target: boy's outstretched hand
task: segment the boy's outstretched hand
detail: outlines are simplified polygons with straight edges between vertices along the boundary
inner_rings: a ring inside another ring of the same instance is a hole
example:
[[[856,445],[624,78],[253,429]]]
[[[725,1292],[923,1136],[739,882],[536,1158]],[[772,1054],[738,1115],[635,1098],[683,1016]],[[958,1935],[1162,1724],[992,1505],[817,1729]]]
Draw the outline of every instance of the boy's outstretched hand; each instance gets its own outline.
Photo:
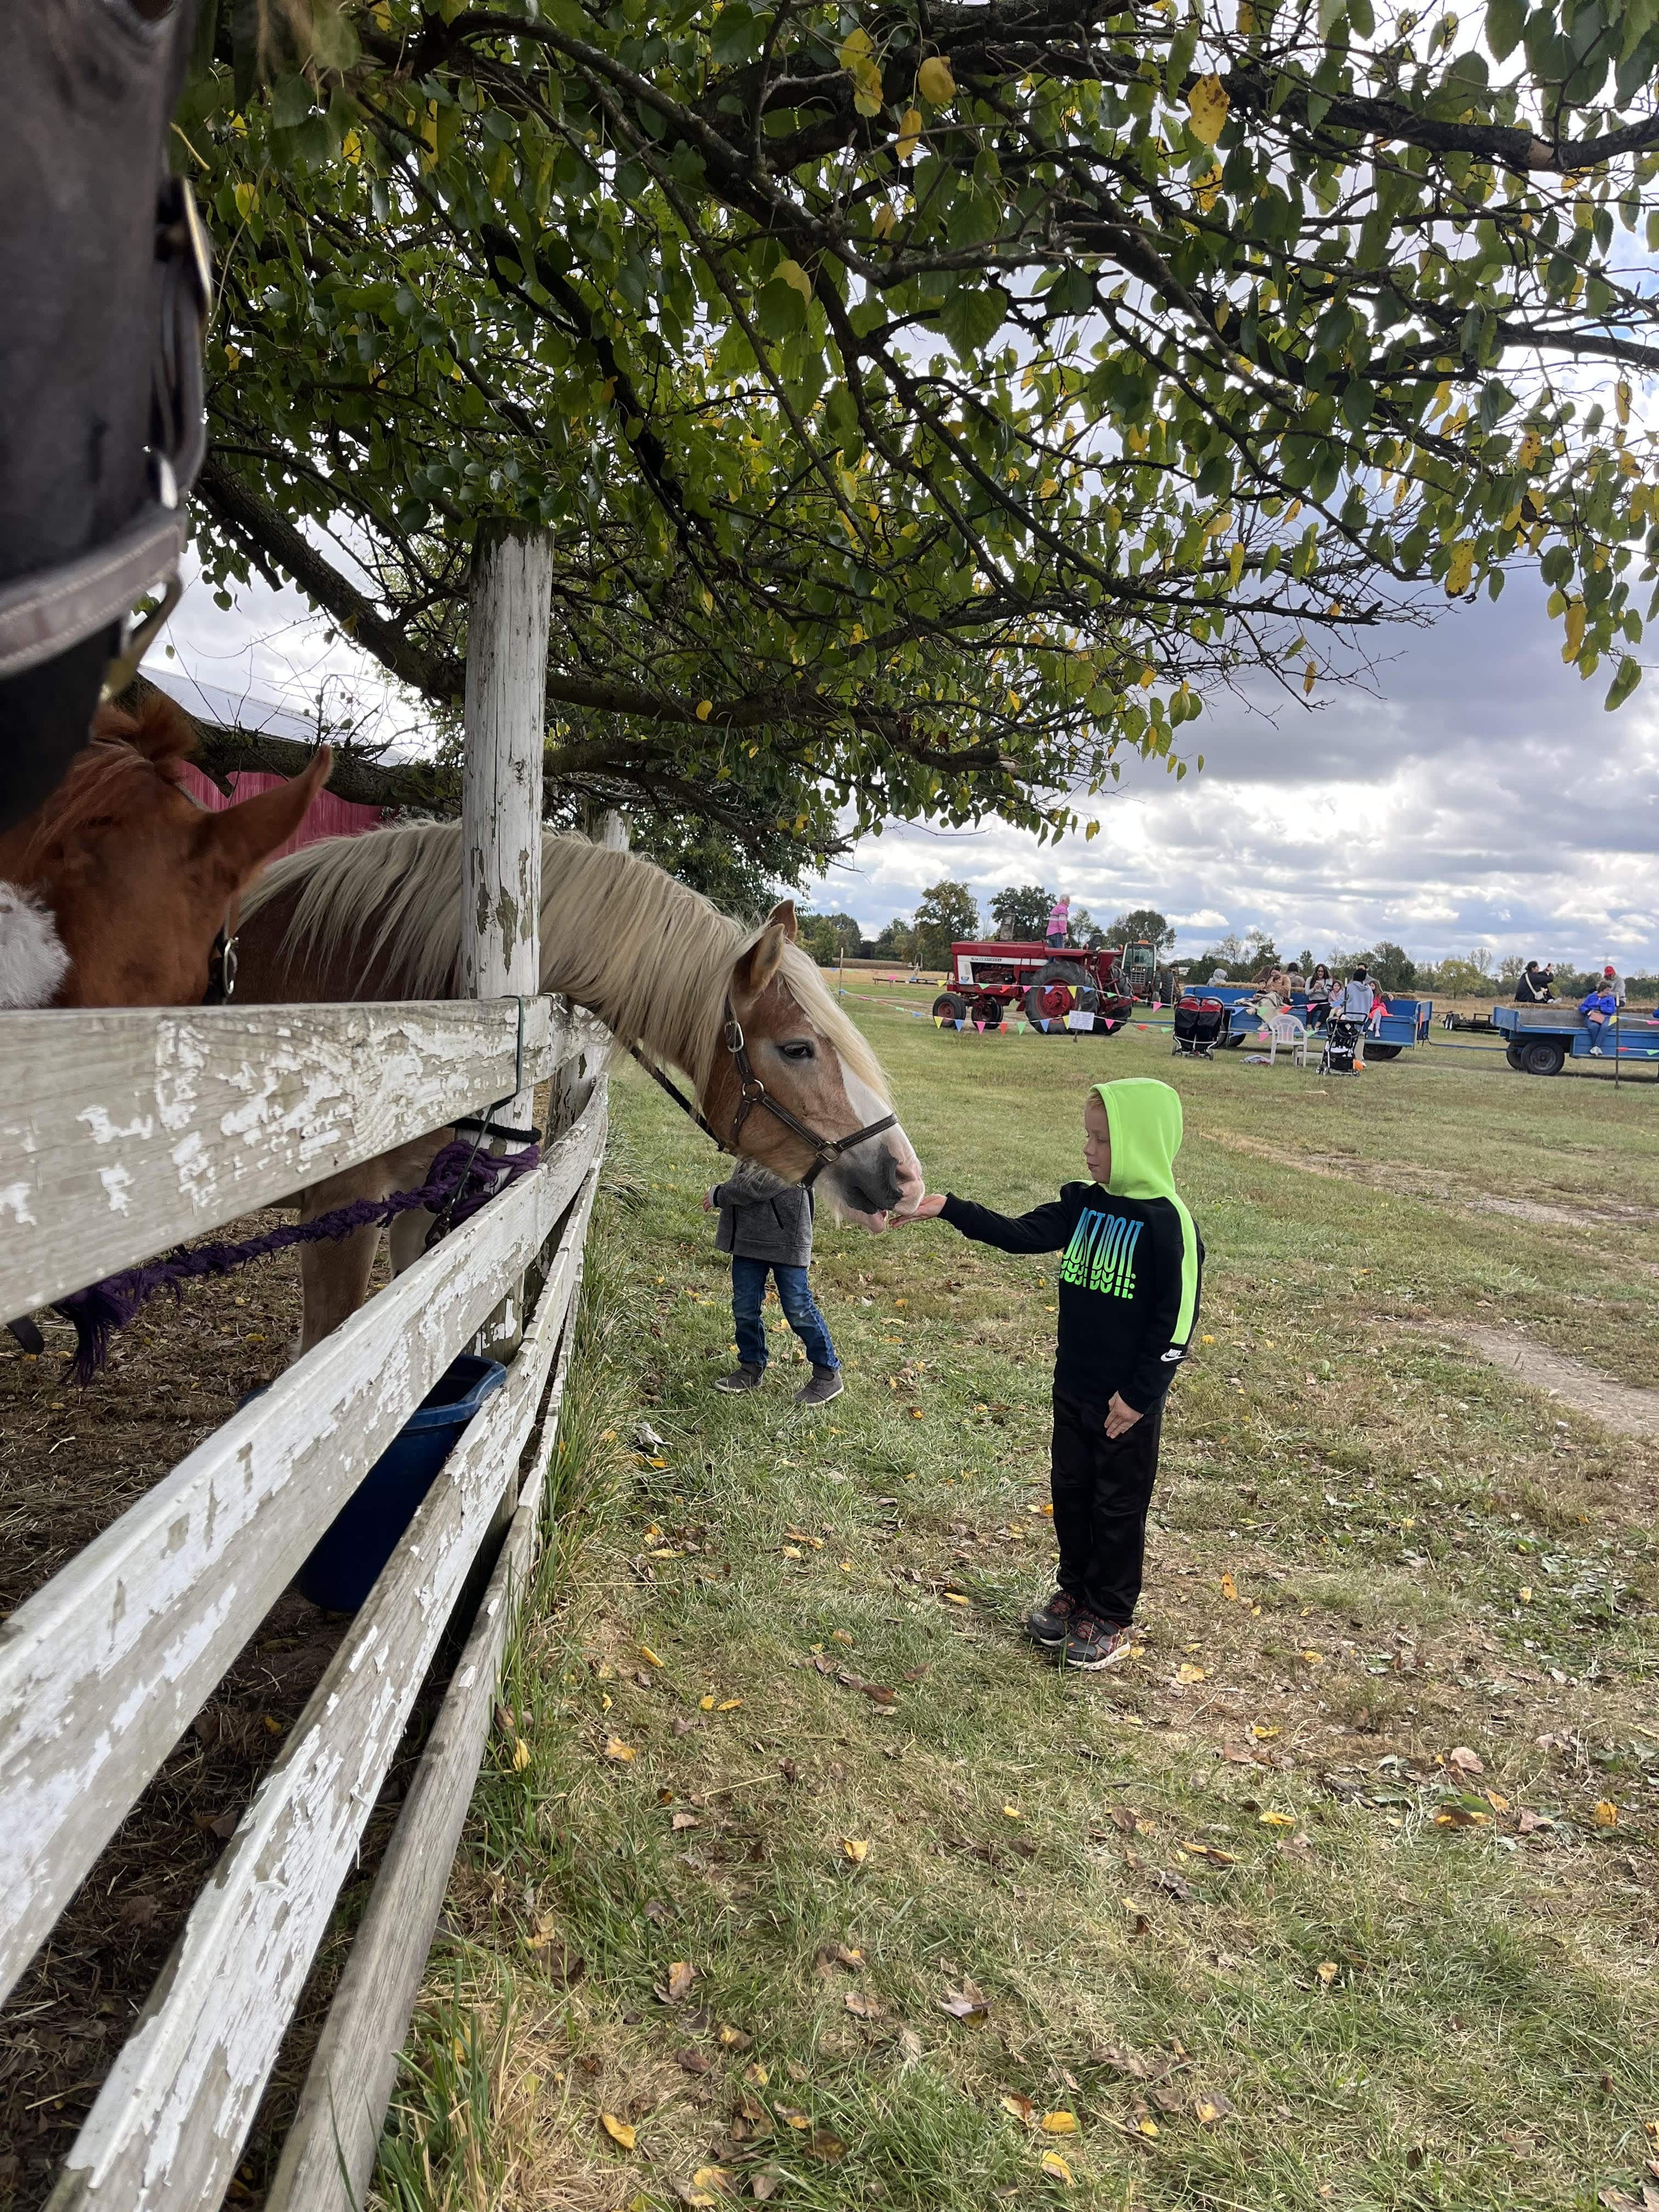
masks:
[[[942,1212],[946,1199],[944,1194],[927,1194],[919,1200],[915,1206],[908,1211],[893,1212],[889,1218],[891,1225],[898,1225],[906,1222],[937,1218]]]

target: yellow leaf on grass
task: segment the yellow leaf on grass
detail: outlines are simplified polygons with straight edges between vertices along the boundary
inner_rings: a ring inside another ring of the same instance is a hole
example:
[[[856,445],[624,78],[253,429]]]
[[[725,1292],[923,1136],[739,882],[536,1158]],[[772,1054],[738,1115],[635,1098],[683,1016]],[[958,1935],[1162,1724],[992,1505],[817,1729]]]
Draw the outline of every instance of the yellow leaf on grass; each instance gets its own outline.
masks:
[[[1281,1811],[1268,1809],[1258,1814],[1258,1824],[1278,1827],[1295,1827],[1297,1817]]]
[[[637,1749],[619,1738],[613,1735],[608,1739],[605,1745],[605,1755],[609,1758],[623,1763],[632,1761],[637,1755]]]
[[[723,1712],[731,1711],[739,1708],[744,1701],[739,1697],[720,1701],[715,1710]]]
[[[1188,96],[1189,131],[1200,143],[1213,148],[1227,120],[1231,102],[1218,75],[1211,74],[1199,79]]]
[[[1150,2139],[1158,2137],[1159,2131],[1158,2125],[1148,2115],[1143,2114],[1137,2122],[1138,2132]]]
[[[969,1601],[967,1597],[959,1592],[947,1591],[942,1594],[945,1601],[958,1606],[966,1607]]]
[[[919,109],[912,106],[906,109],[902,118],[895,151],[899,161],[909,161],[916,151],[922,133],[923,118]]]
[[[512,1759],[513,1767],[515,1771],[523,1771],[532,1763],[532,1753],[528,1744],[521,1738],[515,1738]]]
[[[1239,1592],[1231,1571],[1224,1571],[1221,1578],[1219,1587],[1224,1597],[1231,1601],[1239,1601]]]
[[[867,1858],[871,1844],[867,1839],[843,1838],[841,1844],[841,1849],[846,1859],[854,1865],[862,1865]]]
[[[650,1647],[642,1644],[640,1648],[640,1656],[649,1664],[659,1668],[664,1665],[664,1662]]]
[[[1078,2122],[1073,2113],[1065,2109],[1048,2112],[1042,2116],[1040,2124],[1044,2132],[1052,2135],[1069,2135],[1078,2131]]]
[[[694,2188],[720,2191],[728,2190],[732,2178],[729,2171],[718,2166],[704,2166],[693,2173],[692,2181]]]
[[[712,1692],[700,1699],[700,1710],[706,1711],[714,1710],[715,1701]]]
[[[1611,1827],[1618,1824],[1619,1817],[1619,1808],[1613,1801],[1604,1799],[1597,1802],[1594,1808],[1594,1819],[1596,1826]]]
[[[918,86],[922,97],[936,106],[945,106],[954,100],[956,94],[954,77],[948,63],[941,57],[935,56],[923,61],[918,74]]]
[[[1041,2168],[1045,2173],[1067,2185],[1072,2185],[1074,2179],[1073,2172],[1066,2160],[1054,2151],[1048,2151],[1042,2154],[1040,2161]]]
[[[1281,1732],[1279,1726],[1258,1723],[1254,1723],[1252,1727],[1252,1735],[1258,1741],[1267,1741],[1277,1737]]]
[[[608,2112],[602,2112],[600,2116],[601,2124],[606,2133],[623,2148],[631,2150],[636,2147],[636,2130],[635,2126],[623,2122]]]
[[[1340,1970],[1338,1964],[1334,1961],[1327,1960],[1320,1963],[1316,1969],[1317,1978],[1323,1984],[1328,1986],[1337,1980]]]
[[[1188,1662],[1182,1662],[1177,1670],[1177,1681],[1188,1684],[1200,1682],[1206,1679],[1206,1669]]]

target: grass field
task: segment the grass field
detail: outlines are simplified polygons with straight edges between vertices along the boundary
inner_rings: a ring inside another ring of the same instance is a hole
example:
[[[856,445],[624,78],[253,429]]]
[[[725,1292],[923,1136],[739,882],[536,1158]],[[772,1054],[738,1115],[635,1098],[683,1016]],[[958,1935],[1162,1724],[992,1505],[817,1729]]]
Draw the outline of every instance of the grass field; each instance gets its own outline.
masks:
[[[1414,1055],[1342,1085],[1291,1070],[1171,1062],[1163,1036],[963,1038],[861,1005],[933,1184],[1017,1208],[1079,1174],[1082,1091],[1107,1073],[1165,1075],[1187,1102],[1182,1182],[1210,1249],[1200,1345],[1175,1389],[1136,1659],[1109,1679],[1063,1677],[1021,1644],[1018,1616],[1050,1578],[1045,1455],[1054,1262],[1005,1260],[934,1227],[822,1234],[814,1279],[849,1372],[846,1395],[816,1417],[795,1409],[790,1337],[757,1400],[711,1395],[731,1344],[726,1277],[698,1200],[713,1156],[632,1070],[617,1078],[611,1188],[597,1217],[556,1539],[517,1649],[380,2171],[387,2205],[617,2211],[747,2198],[791,2208],[1211,2207],[1220,2212],[1637,2206],[1659,2145],[1659,1927],[1653,1905],[1659,1814],[1659,1448],[1580,1411],[1595,1381],[1652,1382],[1659,1302],[1659,1091],[1522,1079],[1494,1062]],[[1578,1389],[1553,1399],[1476,1354],[1503,1334],[1577,1363]]]

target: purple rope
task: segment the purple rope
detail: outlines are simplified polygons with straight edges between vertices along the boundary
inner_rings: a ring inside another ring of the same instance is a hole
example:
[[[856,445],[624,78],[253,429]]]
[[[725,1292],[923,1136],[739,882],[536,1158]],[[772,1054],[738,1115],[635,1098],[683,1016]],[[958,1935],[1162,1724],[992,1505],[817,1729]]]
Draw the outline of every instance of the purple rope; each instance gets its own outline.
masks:
[[[384,1200],[360,1200],[331,1210],[307,1223],[288,1224],[237,1243],[213,1243],[177,1249],[165,1258],[125,1270],[56,1303],[54,1310],[73,1324],[78,1342],[64,1378],[83,1386],[90,1382],[106,1364],[112,1335],[128,1324],[149,1297],[166,1288],[179,1300],[187,1282],[224,1276],[246,1264],[295,1246],[341,1239],[368,1226],[385,1226],[404,1213],[425,1207],[440,1214],[440,1234],[467,1219],[502,1189],[540,1163],[539,1144],[507,1156],[483,1152],[477,1141],[456,1139],[447,1144],[434,1158],[427,1183],[418,1189],[388,1194]]]

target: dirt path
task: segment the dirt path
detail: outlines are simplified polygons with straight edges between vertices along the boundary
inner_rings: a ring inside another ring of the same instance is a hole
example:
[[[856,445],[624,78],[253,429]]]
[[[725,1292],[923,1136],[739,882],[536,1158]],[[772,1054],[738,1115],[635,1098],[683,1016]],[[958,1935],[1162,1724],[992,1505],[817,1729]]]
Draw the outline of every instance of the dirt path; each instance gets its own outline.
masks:
[[[1489,1364],[1513,1373],[1529,1388],[1548,1394],[1616,1433],[1638,1437],[1659,1437],[1659,1393],[1637,1389],[1608,1378],[1585,1363],[1549,1350],[1518,1333],[1461,1322],[1455,1325],[1431,1324],[1433,1334],[1454,1337]]]

